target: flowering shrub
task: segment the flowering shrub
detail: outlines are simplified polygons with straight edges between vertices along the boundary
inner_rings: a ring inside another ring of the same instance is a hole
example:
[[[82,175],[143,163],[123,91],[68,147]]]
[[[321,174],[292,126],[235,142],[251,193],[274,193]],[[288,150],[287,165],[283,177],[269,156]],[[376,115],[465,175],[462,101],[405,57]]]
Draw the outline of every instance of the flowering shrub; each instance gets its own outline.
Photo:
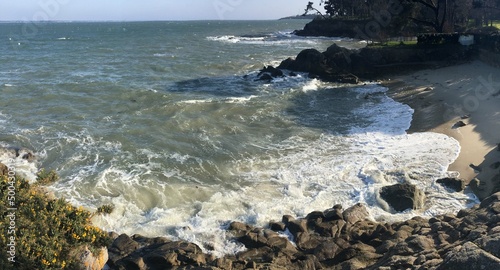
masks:
[[[51,199],[42,188],[36,185],[31,185],[25,180],[18,177],[13,181],[4,175],[0,175],[0,234],[0,244],[3,250],[0,259],[0,269],[78,269],[77,259],[73,257],[76,251],[84,246],[95,249],[109,245],[110,239],[107,233],[91,225],[91,219],[92,213],[83,209],[72,206],[63,199]],[[38,176],[38,183],[52,183],[57,177],[56,173],[43,171]],[[14,250],[14,257],[6,254],[9,248]],[[10,195],[14,194],[14,205],[9,195],[9,190],[15,190]],[[15,244],[13,247],[8,245],[14,239]]]

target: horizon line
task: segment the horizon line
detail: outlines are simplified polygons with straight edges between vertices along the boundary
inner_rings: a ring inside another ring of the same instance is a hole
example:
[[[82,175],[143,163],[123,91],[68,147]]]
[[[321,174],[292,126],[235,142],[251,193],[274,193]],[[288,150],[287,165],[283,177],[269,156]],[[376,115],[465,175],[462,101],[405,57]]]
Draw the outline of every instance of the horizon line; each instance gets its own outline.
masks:
[[[175,22],[210,21],[214,21],[218,22],[229,21],[265,21],[288,20],[294,20],[301,19],[298,14],[296,19],[293,18],[296,16],[290,16],[281,18],[273,19],[173,19],[167,20],[169,19],[147,20],[85,20],[81,19],[69,20],[13,20],[4,20],[0,19],[0,23],[41,23],[39,24],[47,23],[70,22]],[[307,20],[311,18],[304,18],[301,20]]]

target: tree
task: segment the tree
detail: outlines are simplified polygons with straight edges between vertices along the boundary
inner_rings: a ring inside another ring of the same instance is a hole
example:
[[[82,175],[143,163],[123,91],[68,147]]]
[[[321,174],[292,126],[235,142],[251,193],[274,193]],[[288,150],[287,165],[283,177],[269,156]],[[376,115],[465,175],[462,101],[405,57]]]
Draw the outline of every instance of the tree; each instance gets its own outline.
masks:
[[[448,32],[453,32],[454,28],[454,12],[456,7],[455,0],[409,0],[419,5],[425,9],[431,13],[430,16],[420,16],[420,18],[412,17],[411,19],[418,23],[429,26],[434,28],[435,31],[439,33]]]
[[[493,20],[498,19],[498,15],[500,14],[500,0],[473,0],[472,5],[473,9],[472,10],[472,15],[475,21],[477,27],[484,25],[492,24]]]
[[[318,14],[324,18],[325,19],[327,18],[317,9],[313,6],[314,4],[314,3],[309,1],[306,7],[304,14],[302,16],[308,15],[307,14],[308,12],[313,10],[317,12],[317,14]]]

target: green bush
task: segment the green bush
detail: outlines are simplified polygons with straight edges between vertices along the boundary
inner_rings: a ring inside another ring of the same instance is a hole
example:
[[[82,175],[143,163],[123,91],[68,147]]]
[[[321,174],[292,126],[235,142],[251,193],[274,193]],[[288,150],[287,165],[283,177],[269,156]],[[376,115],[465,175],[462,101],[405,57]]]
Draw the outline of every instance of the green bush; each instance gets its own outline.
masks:
[[[5,175],[0,175],[0,212],[1,218],[0,241],[3,251],[0,257],[0,268],[7,269],[76,269],[78,264],[76,258],[72,257],[72,252],[84,246],[94,249],[109,245],[111,241],[107,233],[92,225],[90,219],[92,215],[89,211],[72,206],[63,199],[51,199],[41,187],[29,184],[26,180],[16,177],[15,181]],[[43,173],[39,175],[39,183],[51,183],[59,177],[53,172]],[[15,262],[10,261],[6,255],[11,236],[15,236]],[[9,228],[9,223],[14,214],[15,228]],[[15,204],[11,204],[13,196]]]

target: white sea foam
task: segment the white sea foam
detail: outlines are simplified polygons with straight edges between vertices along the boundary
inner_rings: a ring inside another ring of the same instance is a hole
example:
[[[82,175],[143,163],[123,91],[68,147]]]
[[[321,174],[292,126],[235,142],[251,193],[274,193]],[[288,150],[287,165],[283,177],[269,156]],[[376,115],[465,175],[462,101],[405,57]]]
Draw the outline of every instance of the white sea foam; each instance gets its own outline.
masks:
[[[360,202],[366,204],[373,218],[378,220],[393,221],[406,219],[416,215],[430,216],[461,209],[476,201],[472,194],[449,193],[442,187],[434,183],[436,179],[447,175],[446,168],[457,156],[460,147],[455,140],[442,134],[430,133],[405,134],[413,111],[406,105],[400,104],[385,96],[385,88],[375,85],[369,85],[356,90],[364,100],[366,94],[370,94],[365,105],[354,112],[360,117],[365,117],[373,123],[363,127],[352,128],[349,135],[322,134],[314,140],[306,139],[300,136],[292,136],[276,144],[260,146],[266,154],[233,161],[229,171],[237,180],[233,189],[207,185],[201,182],[197,184],[162,184],[139,177],[153,172],[146,164],[164,157],[153,152],[141,152],[148,157],[146,163],[133,165],[130,171],[113,167],[101,172],[96,188],[103,195],[108,194],[111,202],[117,206],[117,210],[111,216],[98,217],[96,221],[103,228],[129,233],[141,233],[147,235],[166,235],[173,238],[191,241],[218,256],[243,250],[243,246],[227,239],[225,229],[229,221],[236,220],[263,226],[269,221],[278,219],[285,214],[304,216],[311,211],[326,209],[337,203],[347,207]],[[378,195],[379,188],[404,181],[417,185],[427,196],[423,209],[396,213],[392,213]],[[184,164],[198,158],[173,152],[164,158]],[[182,171],[173,168],[163,173],[166,177],[180,179],[187,177]],[[251,184],[238,185],[240,180]],[[197,160],[202,166],[203,160]],[[129,190],[135,190],[132,196]]]
[[[4,144],[0,144],[0,162],[6,165],[14,170],[16,176],[19,176],[26,179],[31,182],[35,181],[38,170],[35,159],[36,159],[36,154],[29,150],[24,148],[15,148],[8,146]],[[34,160],[28,158],[29,154]]]
[[[210,41],[214,41],[228,43],[239,43],[243,44],[264,45],[287,45],[296,43],[312,45],[316,45],[321,42],[329,42],[331,45],[331,42],[346,42],[352,40],[348,38],[334,37],[303,37],[294,35],[289,32],[283,31],[279,31],[268,35],[242,36],[230,35],[212,36],[208,36],[206,39]]]

